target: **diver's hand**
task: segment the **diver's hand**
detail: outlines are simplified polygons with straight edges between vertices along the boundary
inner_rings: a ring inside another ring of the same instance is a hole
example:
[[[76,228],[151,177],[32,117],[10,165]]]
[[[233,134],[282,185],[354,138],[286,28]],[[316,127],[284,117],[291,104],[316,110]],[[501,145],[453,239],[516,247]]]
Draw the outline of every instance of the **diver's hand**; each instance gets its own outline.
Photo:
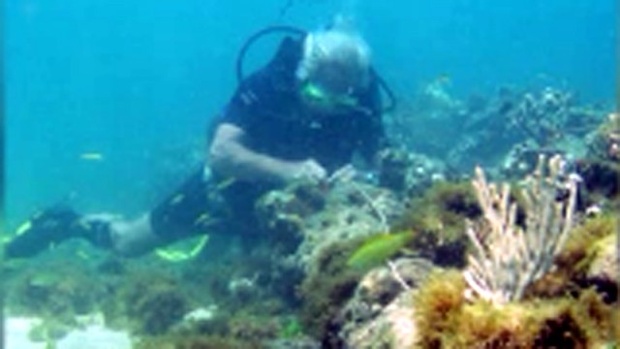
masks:
[[[304,161],[294,163],[293,169],[291,173],[291,180],[306,180],[321,181],[327,179],[327,172],[318,162],[313,159],[309,159]]]

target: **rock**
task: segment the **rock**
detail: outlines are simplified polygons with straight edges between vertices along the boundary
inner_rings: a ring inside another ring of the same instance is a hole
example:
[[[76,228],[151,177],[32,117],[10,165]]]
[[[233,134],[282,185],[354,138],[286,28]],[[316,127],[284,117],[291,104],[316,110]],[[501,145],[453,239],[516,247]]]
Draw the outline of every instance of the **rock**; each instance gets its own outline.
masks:
[[[404,209],[399,201],[391,191],[365,183],[357,182],[344,182],[336,185],[331,189],[326,199],[326,205],[325,209],[310,216],[304,221],[304,240],[296,252],[294,257],[298,264],[305,270],[310,270],[317,259],[322,249],[334,243],[385,232],[390,222],[401,215]]]
[[[613,280],[617,280],[620,275],[620,267],[617,253],[618,245],[618,239],[616,235],[611,235],[605,238],[604,238],[597,242],[598,247],[597,248],[598,251],[592,262],[588,273],[588,277],[591,278]]]
[[[272,250],[280,251],[280,255],[287,256],[281,261],[289,266],[295,265],[296,267],[307,271],[314,263],[321,249],[336,242],[372,235],[386,231],[390,222],[401,215],[404,209],[402,204],[390,190],[350,179],[323,184],[311,183],[295,183],[281,190],[271,191],[262,197],[256,207],[256,214],[261,226],[273,240]]]
[[[420,285],[433,268],[433,264],[427,260],[419,258],[402,258],[393,262],[393,268],[407,285],[407,289],[398,281],[390,268],[386,267],[376,268],[367,273],[358,286],[354,296],[341,311],[334,321],[334,327],[337,333],[332,334],[331,337],[338,338],[344,347],[360,349],[367,348],[411,348],[415,339],[415,328],[413,312],[413,290]]]
[[[414,321],[413,298],[413,291],[409,290],[400,294],[397,298],[379,312],[377,316],[370,321],[353,326],[350,330],[341,332],[342,339],[346,348],[365,349],[376,348],[395,349],[407,349],[413,347],[416,339],[416,329]]]
[[[620,285],[618,280],[620,280],[620,257],[617,255],[620,248],[617,234],[613,234],[601,239],[595,243],[595,248],[597,252],[591,264],[587,274],[587,281],[588,286],[594,286],[599,293],[603,295],[603,299],[608,303],[615,302],[618,300]]]

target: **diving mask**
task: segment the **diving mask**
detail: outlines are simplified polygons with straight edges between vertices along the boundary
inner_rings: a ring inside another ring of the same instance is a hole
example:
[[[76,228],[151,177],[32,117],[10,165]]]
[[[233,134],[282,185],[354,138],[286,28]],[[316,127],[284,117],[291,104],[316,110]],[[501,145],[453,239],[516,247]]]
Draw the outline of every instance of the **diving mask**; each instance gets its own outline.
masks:
[[[313,105],[321,107],[323,109],[331,109],[356,108],[358,105],[358,99],[351,93],[335,93],[317,83],[311,81],[307,81],[302,85],[301,94],[304,99]]]

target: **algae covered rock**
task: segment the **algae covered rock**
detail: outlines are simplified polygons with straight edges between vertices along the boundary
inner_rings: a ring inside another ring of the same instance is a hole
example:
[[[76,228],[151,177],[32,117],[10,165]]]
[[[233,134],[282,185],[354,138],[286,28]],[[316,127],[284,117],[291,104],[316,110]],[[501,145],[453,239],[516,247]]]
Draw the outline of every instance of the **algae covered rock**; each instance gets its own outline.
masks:
[[[270,242],[270,250],[272,255],[286,256],[287,261],[282,261],[283,264],[292,264],[306,271],[310,270],[323,248],[335,243],[386,232],[391,221],[402,213],[402,205],[392,192],[367,183],[350,180],[341,180],[328,183],[317,183],[309,182],[293,183],[285,188],[266,193],[257,203],[255,211],[260,225]]]
[[[487,348],[602,348],[613,339],[613,330],[615,306],[606,303],[600,295],[593,290],[585,290],[574,296],[567,296],[545,299],[534,299],[498,305],[479,299],[470,300],[466,295],[464,280],[458,271],[448,271],[432,275],[416,294],[414,306],[418,337],[415,348],[476,348],[481,346]]]
[[[412,303],[411,291],[407,291],[398,296],[398,297],[380,310],[376,317],[371,321],[362,323],[355,326],[348,331],[342,333],[342,341],[345,348],[371,349],[378,348],[403,349],[412,348],[415,343],[417,336],[416,327],[414,319],[414,310]]]
[[[366,274],[359,283],[352,298],[346,304],[332,323],[333,332],[330,337],[337,338],[344,347],[351,348],[410,348],[415,340],[416,327],[414,322],[412,294],[428,275],[433,267],[432,263],[424,259],[414,258],[399,258],[387,266],[375,268]]]
[[[600,279],[604,279],[612,281],[617,279],[620,274],[620,267],[618,257],[618,236],[614,234],[603,238],[596,242],[594,248],[596,250],[596,254],[587,273],[589,277]]]

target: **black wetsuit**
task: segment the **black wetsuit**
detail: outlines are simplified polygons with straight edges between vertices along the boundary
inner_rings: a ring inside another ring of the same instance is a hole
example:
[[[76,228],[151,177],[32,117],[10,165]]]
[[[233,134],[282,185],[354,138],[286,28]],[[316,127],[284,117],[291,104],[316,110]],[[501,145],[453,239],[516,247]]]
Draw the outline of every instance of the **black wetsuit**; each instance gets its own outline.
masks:
[[[281,43],[276,55],[267,65],[250,76],[242,82],[228,105],[212,124],[211,131],[223,123],[230,123],[242,129],[245,133],[244,142],[247,147],[257,152],[289,161],[314,159],[329,172],[333,171],[349,163],[356,152],[370,162],[382,145],[384,134],[381,118],[381,103],[378,82],[373,73],[368,89],[353,93],[358,105],[345,112],[332,115],[316,115],[306,108],[300,99],[296,71],[302,56],[302,41],[286,37]],[[155,233],[169,240],[173,240],[210,230],[201,224],[215,207],[212,201],[215,184],[203,182],[201,171],[193,176],[177,191],[150,213]],[[246,217],[251,215],[256,198],[273,187],[263,184],[236,181],[222,189],[218,189],[235,217],[240,215]]]

